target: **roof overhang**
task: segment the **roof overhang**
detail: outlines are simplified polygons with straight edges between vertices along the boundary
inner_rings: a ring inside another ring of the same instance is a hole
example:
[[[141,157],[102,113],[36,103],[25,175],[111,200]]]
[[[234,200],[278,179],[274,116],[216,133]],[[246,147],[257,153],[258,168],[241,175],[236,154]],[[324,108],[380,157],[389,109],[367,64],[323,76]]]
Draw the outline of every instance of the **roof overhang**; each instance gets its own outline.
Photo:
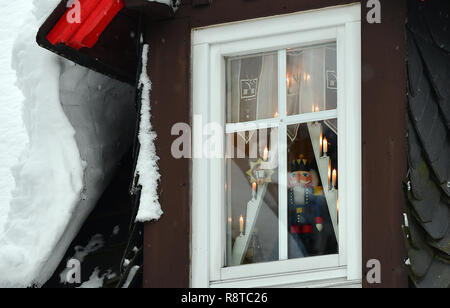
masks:
[[[76,63],[125,82],[135,84],[139,54],[138,48],[139,44],[141,16],[145,15],[145,19],[158,20],[170,18],[174,15],[173,8],[165,4],[143,0],[80,0],[76,1],[62,0],[39,29],[36,40],[40,46],[58,54]],[[77,5],[81,14],[76,15]]]

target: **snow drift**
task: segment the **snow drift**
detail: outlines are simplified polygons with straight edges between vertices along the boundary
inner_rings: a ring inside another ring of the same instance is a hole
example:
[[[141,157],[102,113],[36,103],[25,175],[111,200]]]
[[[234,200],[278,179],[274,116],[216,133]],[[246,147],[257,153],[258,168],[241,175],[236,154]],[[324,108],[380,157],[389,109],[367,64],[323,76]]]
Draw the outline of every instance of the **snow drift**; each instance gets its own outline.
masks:
[[[49,279],[87,216],[93,208],[114,174],[115,166],[132,143],[135,123],[134,97],[133,88],[65,60],[37,46],[35,36],[40,25],[59,2],[58,0],[34,0],[33,14],[27,19],[14,47],[13,65],[17,73],[18,85],[25,97],[23,118],[29,137],[29,145],[13,172],[16,183],[4,231],[0,235],[0,287],[26,287],[32,285],[40,286]]]
[[[11,66],[11,61],[12,49],[15,38],[11,33],[18,33],[23,24],[23,20],[27,16],[31,9],[32,5],[32,1],[20,1],[0,0],[0,5],[1,9],[0,13],[3,23],[0,29],[0,46],[2,46],[0,53],[0,161],[0,233],[3,228],[11,198],[11,192],[14,187],[14,179],[11,172],[11,167],[17,164],[20,154],[24,149],[28,142],[28,138],[21,118],[23,95],[19,89],[15,86],[16,79],[15,72]]]

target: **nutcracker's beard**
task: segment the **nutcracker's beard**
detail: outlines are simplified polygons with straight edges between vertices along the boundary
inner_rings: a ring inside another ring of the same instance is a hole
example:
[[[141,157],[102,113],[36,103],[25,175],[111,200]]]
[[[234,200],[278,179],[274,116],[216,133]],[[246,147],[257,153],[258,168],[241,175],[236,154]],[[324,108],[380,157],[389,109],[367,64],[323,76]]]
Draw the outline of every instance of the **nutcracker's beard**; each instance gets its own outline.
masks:
[[[301,180],[300,183],[297,183],[297,187],[298,186],[306,188],[311,188],[313,187],[312,182],[313,181],[305,181]]]
[[[307,188],[312,188],[314,187],[312,181],[297,181],[292,183],[290,183],[289,187],[294,189]]]
[[[309,188],[313,188],[317,186],[319,184],[318,177],[317,173],[313,170],[311,170],[311,171],[307,173],[303,172],[294,172],[290,174],[289,181],[289,188],[300,187]]]
[[[300,184],[305,187],[310,188],[312,187],[312,181],[301,181]]]
[[[308,188],[313,186],[313,179],[311,175],[312,174],[307,173],[309,174],[305,175],[301,173],[296,173],[298,174],[293,174],[293,175],[289,180],[289,185],[291,188],[295,186],[308,187]]]

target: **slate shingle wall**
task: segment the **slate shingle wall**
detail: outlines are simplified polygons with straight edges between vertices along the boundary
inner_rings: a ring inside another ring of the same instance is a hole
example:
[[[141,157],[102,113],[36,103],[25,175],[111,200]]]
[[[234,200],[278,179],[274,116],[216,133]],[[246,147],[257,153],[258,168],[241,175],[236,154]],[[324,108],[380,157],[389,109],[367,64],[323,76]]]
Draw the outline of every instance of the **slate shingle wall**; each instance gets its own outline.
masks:
[[[407,183],[405,190],[408,202],[408,214],[409,228],[405,228],[409,260],[408,267],[411,279],[417,287],[450,287],[450,145],[450,135],[449,131],[450,115],[450,1],[446,0],[425,1],[417,0],[409,0],[408,5],[407,42],[408,55],[407,59],[408,81],[408,165],[409,169]]]

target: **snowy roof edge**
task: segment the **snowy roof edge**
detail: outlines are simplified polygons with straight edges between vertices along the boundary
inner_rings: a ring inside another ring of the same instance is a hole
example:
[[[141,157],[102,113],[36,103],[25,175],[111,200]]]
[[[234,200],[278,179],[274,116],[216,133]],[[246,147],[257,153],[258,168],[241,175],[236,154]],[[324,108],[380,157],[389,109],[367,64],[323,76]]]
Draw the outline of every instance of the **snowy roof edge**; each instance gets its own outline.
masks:
[[[125,0],[125,8],[120,11],[107,27],[96,44],[91,48],[81,48],[79,51],[63,44],[52,45],[46,37],[66,12],[68,0],[61,0],[57,7],[52,12],[41,26],[36,36],[36,41],[39,46],[70,60],[78,64],[121,81],[134,85],[136,84],[138,60],[140,56],[140,51],[136,49],[138,48],[137,40],[140,36],[139,23],[142,15],[149,19],[156,20],[167,19],[173,17],[176,6],[154,1],[140,0]],[[133,33],[136,35],[129,35]]]

